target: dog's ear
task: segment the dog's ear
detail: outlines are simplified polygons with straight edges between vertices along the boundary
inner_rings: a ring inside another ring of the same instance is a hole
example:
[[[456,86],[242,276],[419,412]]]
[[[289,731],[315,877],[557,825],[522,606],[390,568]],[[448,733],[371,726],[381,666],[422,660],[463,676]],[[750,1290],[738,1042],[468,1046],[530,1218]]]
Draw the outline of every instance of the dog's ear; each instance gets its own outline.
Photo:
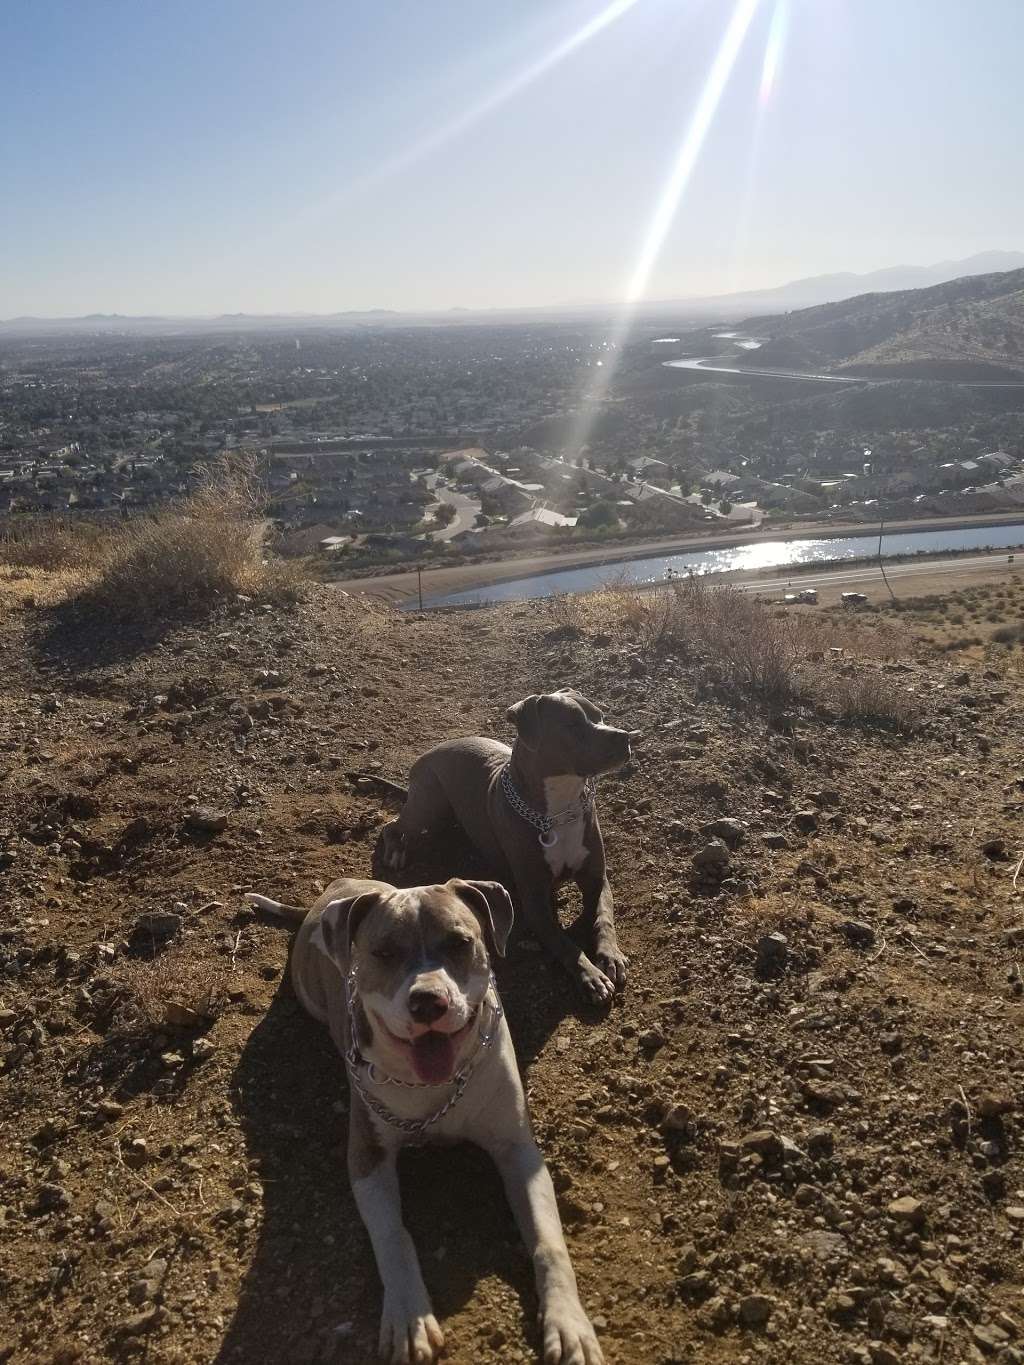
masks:
[[[455,878],[448,881],[448,886],[468,907],[481,923],[489,951],[493,956],[504,957],[514,918],[513,906],[508,891],[498,882],[477,880],[469,881]]]
[[[581,707],[588,719],[595,723],[603,722],[603,709],[583,696],[577,689],[570,687],[559,689],[561,694],[569,696]]]
[[[319,921],[311,936],[311,942],[344,972],[349,971],[352,945],[359,928],[366,916],[380,901],[380,894],[376,890],[330,901],[320,915]]]
[[[535,748],[539,734],[539,705],[541,698],[539,694],[532,694],[507,709],[506,719],[515,726],[520,737],[528,748]]]

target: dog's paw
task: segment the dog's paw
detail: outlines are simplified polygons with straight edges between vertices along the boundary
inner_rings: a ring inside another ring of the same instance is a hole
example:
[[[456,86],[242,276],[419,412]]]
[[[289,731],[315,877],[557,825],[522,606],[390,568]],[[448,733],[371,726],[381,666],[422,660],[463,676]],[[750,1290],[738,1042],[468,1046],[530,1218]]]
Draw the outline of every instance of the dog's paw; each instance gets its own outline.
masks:
[[[627,959],[619,949],[617,943],[613,940],[599,943],[594,955],[595,964],[612,983],[616,994],[620,994],[625,990],[626,978]]]
[[[400,1293],[392,1294],[385,1292],[379,1342],[379,1352],[381,1359],[393,1365],[431,1365],[439,1358],[444,1346],[444,1335],[425,1296],[419,1301]]]
[[[384,868],[392,870],[401,870],[406,864],[406,845],[404,836],[397,827],[398,821],[391,821],[381,829],[379,846],[381,863]]]
[[[592,1325],[577,1298],[567,1295],[549,1299],[542,1309],[540,1319],[543,1342],[543,1365],[604,1365],[604,1357]]]
[[[615,992],[614,982],[585,956],[581,956],[579,963],[579,983],[586,999],[593,1004],[604,1005],[610,1002]]]

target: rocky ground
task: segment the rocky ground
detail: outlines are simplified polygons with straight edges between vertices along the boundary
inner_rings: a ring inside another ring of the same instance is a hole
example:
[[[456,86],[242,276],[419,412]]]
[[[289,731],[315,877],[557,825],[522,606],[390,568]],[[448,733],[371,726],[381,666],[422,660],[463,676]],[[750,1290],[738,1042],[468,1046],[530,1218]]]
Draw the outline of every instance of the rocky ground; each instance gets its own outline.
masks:
[[[908,634],[899,659],[859,665],[830,654],[817,667],[873,670],[912,703],[918,722],[910,735],[839,722],[826,708],[766,709],[730,691],[699,659],[637,648],[626,631],[569,626],[544,603],[429,619],[366,608],[327,587],[287,613],[239,600],[209,624],[131,640],[84,628],[30,582],[0,585],[0,1132],[0,1361],[367,1362],[373,1357],[380,1292],[341,1162],[347,1096],[342,1066],[319,1027],[301,1013],[284,978],[288,934],[254,919],[241,897],[251,887],[288,900],[309,899],[334,875],[366,873],[387,802],[347,777],[355,769],[402,777],[415,753],[444,737],[476,732],[508,737],[504,708],[525,693],[571,682],[646,736],[630,769],[603,781],[599,800],[631,982],[607,1016],[581,1011],[557,971],[522,937],[498,975],[543,1146],[554,1172],[580,1286],[612,1363],[1024,1361],[1024,1169],[1019,1150],[1024,1005],[1022,832],[1024,708],[1011,656],[996,668],[916,655]],[[411,1153],[403,1168],[408,1220],[456,1363],[532,1361],[537,1348],[530,1272],[492,1170],[476,1152]],[[466,852],[453,842],[417,879],[469,870]]]

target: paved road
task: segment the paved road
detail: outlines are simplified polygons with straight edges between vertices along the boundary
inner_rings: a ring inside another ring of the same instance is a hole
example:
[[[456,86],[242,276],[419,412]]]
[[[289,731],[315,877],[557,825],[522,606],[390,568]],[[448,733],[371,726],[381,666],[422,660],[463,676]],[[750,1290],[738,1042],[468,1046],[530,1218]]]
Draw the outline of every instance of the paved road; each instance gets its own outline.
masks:
[[[717,363],[723,358],[714,356],[705,358],[683,359],[663,362],[664,367],[697,370],[714,373],[816,382],[825,382],[845,384],[873,384],[897,382],[896,377],[872,379],[854,376],[791,371],[772,368],[758,368]],[[927,381],[945,383],[956,387],[1024,389],[1024,381],[964,380],[939,379]],[[748,350],[761,344],[734,334],[728,337]],[[750,348],[744,345],[748,340],[753,344]]]
[[[478,500],[458,491],[439,484],[434,484],[433,491],[439,501],[455,507],[457,516],[445,527],[431,533],[431,539],[438,541],[448,541],[460,533],[473,527],[477,516],[482,508]]]
[[[744,590],[781,595],[787,592],[810,588],[844,585],[851,585],[853,590],[862,590],[864,584],[875,583],[885,593],[885,587],[877,564],[869,566],[859,565],[819,572],[800,572],[787,576],[784,569],[771,577],[752,579],[741,578],[734,574],[716,576],[717,581],[730,582]],[[1002,552],[973,556],[958,556],[945,560],[928,559],[885,564],[886,575],[890,580],[924,574],[933,577],[941,575],[955,575],[983,566],[1006,566],[1008,556]],[[1020,552],[1015,560],[1024,568],[1024,552]]]

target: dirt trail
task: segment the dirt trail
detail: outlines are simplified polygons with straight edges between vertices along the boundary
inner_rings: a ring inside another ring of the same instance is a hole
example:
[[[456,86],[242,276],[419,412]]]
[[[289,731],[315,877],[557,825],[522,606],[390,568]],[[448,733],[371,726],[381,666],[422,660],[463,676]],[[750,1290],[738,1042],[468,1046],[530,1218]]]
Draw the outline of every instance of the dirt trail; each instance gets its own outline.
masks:
[[[380,1299],[369,1248],[346,1187],[342,1154],[347,1097],[341,1061],[294,1001],[284,976],[288,935],[254,919],[241,900],[248,887],[302,901],[339,873],[365,874],[386,804],[353,788],[345,773],[374,765],[399,778],[421,748],[457,733],[507,734],[504,707],[526,692],[572,682],[646,735],[633,768],[603,782],[599,802],[632,982],[607,1017],[580,1010],[558,972],[521,936],[499,978],[543,1147],[554,1171],[578,1279],[612,1362],[858,1362],[1024,1360],[1024,1181],[1014,1103],[1022,1095],[1022,896],[1012,886],[1024,806],[1019,678],[914,660],[869,665],[920,699],[921,731],[912,738],[840,725],[821,712],[770,713],[738,703],[699,661],[645,655],[622,634],[568,630],[544,603],[429,620],[366,608],[325,587],[290,614],[238,602],[210,624],[133,642],[81,632],[57,610],[12,604],[0,619],[0,1049],[4,1092],[0,1162],[0,1360],[19,1362],[370,1362]],[[536,1360],[532,1276],[491,1168],[476,1152],[412,1152],[403,1165],[407,1215],[456,1365]],[[215,1018],[133,1032],[118,1025],[125,964],[150,971],[175,953],[210,967],[224,1003]],[[466,851],[453,841],[415,880],[473,870]],[[150,958],[163,931],[178,941]]]

